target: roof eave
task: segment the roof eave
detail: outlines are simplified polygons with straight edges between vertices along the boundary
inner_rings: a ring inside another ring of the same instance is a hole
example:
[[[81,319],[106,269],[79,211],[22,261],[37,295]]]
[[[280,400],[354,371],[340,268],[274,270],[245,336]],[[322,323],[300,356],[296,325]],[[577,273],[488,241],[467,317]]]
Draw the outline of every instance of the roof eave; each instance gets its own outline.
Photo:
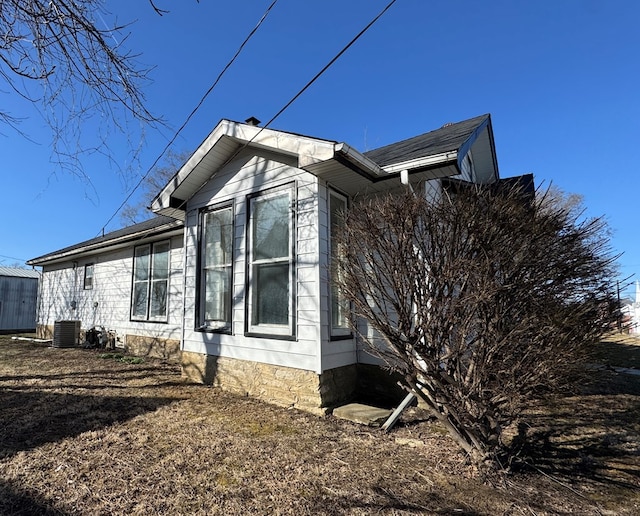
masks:
[[[394,174],[398,174],[403,170],[407,170],[410,172],[413,170],[420,170],[434,168],[453,162],[455,162],[460,169],[459,156],[459,152],[456,150],[438,154],[426,156],[402,162],[396,163],[383,167],[384,172],[389,175]]]
[[[494,176],[495,181],[499,180],[499,174],[495,144],[490,114],[487,114],[485,119],[477,126],[468,137],[460,146],[458,150],[458,168],[462,168],[462,161],[469,152],[476,141],[485,129],[487,129],[490,146],[491,148]]]
[[[301,168],[330,159],[335,155],[334,142],[226,120],[222,120],[203,142],[194,153],[154,199],[151,204],[151,208],[154,212],[176,217],[175,210],[185,210],[188,199],[199,189],[200,183],[208,181],[212,174],[226,165],[237,153],[239,148],[250,146],[294,157],[298,160],[298,166]],[[196,171],[205,158],[210,159],[212,151],[218,162],[214,170],[202,169],[203,176],[189,183],[189,177]],[[219,144],[222,140],[236,144],[232,151],[229,145]]]
[[[351,147],[343,142],[335,144],[334,149],[334,157],[340,161],[340,158],[342,158],[351,164],[356,166],[359,172],[373,180],[385,175],[385,170],[373,161]]]
[[[114,247],[126,243],[144,238],[148,238],[166,233],[171,237],[173,233],[178,234],[182,234],[182,221],[176,221],[171,223],[161,226],[155,228],[151,231],[142,231],[116,238],[99,242],[85,246],[80,247],[64,252],[49,254],[34,258],[25,262],[29,266],[39,266],[68,260],[71,258],[92,252]]]

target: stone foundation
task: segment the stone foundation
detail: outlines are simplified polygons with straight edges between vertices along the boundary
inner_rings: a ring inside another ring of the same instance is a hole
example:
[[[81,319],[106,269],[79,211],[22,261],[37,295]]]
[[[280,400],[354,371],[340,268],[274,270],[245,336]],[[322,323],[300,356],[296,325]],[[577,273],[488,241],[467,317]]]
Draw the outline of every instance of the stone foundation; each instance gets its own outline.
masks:
[[[334,369],[319,375],[314,372],[279,366],[183,351],[181,359],[182,375],[195,382],[214,385],[228,391],[244,396],[250,396],[282,406],[292,407],[318,414],[326,413],[329,408],[351,399],[355,390],[357,374],[355,365]]]
[[[127,334],[125,337],[125,351],[130,354],[137,356],[145,356],[155,358],[161,358],[171,360],[180,361],[180,341],[175,339],[168,339]]]
[[[41,339],[53,339],[54,331],[54,326],[52,325],[37,324],[36,331],[36,338]]]

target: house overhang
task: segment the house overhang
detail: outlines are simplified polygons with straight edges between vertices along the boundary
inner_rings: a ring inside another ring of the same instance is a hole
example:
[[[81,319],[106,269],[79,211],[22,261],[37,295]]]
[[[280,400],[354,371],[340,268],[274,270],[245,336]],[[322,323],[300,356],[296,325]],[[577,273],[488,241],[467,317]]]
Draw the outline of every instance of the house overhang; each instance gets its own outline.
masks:
[[[162,226],[158,226],[150,230],[146,230],[128,234],[120,237],[102,239],[99,241],[88,241],[86,245],[81,244],[39,257],[27,261],[26,264],[32,266],[39,266],[50,265],[63,262],[67,262],[82,257],[88,257],[109,250],[111,251],[126,247],[130,247],[132,243],[141,244],[150,239],[155,238],[161,235],[166,238],[182,235],[183,229],[183,225],[181,221],[176,220]]]
[[[326,161],[333,157],[335,142],[317,139],[291,133],[282,132],[227,120],[222,120],[156,197],[152,202],[151,209],[156,213],[184,220],[184,211],[188,200],[221,169],[233,160],[246,147],[258,148],[288,156],[296,160],[299,168],[304,168],[318,162]]]
[[[402,170],[406,170],[416,180],[428,180],[460,174],[460,154],[458,150],[423,157],[382,167],[345,143],[319,139],[226,120],[222,120],[152,202],[151,209],[156,213],[184,221],[186,205],[189,199],[220,170],[233,160],[244,148],[251,147],[281,154],[295,160],[298,168],[305,170],[350,195],[365,191],[381,191],[389,188],[387,181],[398,178]]]

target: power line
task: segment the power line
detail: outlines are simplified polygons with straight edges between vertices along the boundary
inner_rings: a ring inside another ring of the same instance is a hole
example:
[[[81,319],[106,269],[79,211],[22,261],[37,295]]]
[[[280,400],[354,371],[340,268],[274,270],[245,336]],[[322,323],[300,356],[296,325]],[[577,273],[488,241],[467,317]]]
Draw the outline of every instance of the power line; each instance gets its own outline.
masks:
[[[104,225],[98,235],[103,234],[105,229],[141,185],[177,138],[217,85],[223,76],[240,54],[248,42],[257,31],[264,21],[278,0],[273,0],[256,25],[244,40],[234,55],[219,74],[215,80],[199,101],[173,136],[168,142],[162,151],[138,182]]]
[[[261,133],[265,129],[272,123],[287,109],[322,75],[359,39],[395,4],[397,0],[392,0],[346,45],[309,81],[265,124],[261,127],[255,135],[236,150],[219,168],[222,168],[228,164],[255,140]],[[184,200],[180,206],[180,209],[188,201]]]
[[[14,260],[21,262],[26,262],[27,260],[20,258],[9,256],[4,255],[0,255],[0,259],[1,258],[7,259]]]
[[[370,27],[374,25],[396,2],[398,0],[393,0],[384,7],[381,12],[368,23],[348,44],[325,65],[303,88],[282,108],[265,124],[263,128],[267,128],[272,123],[287,109],[322,75],[355,43],[358,39],[368,31]]]

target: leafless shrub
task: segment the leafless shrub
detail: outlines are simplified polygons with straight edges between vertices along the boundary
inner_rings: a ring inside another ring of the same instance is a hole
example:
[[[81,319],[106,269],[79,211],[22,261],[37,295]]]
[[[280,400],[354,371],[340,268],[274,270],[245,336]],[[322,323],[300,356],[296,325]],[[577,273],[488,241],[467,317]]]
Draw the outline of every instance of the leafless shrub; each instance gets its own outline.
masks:
[[[176,152],[169,149],[162,164],[157,166],[145,177],[140,186],[141,194],[139,200],[126,204],[120,212],[120,219],[123,225],[134,224],[150,218],[153,214],[149,209],[154,198],[165,186],[181,167],[190,157],[191,153],[187,151]]]
[[[501,438],[503,429],[517,418],[536,395],[557,389],[585,359],[585,347],[597,340],[615,319],[613,279],[615,267],[604,219],[581,219],[577,204],[552,203],[548,196],[529,197],[517,187],[499,192],[495,188],[470,185],[446,192],[435,202],[407,192],[358,202],[345,216],[345,229],[341,236],[340,287],[353,306],[353,327],[370,350],[403,376],[405,385],[422,398],[458,443],[475,461],[496,464],[507,452]]]

